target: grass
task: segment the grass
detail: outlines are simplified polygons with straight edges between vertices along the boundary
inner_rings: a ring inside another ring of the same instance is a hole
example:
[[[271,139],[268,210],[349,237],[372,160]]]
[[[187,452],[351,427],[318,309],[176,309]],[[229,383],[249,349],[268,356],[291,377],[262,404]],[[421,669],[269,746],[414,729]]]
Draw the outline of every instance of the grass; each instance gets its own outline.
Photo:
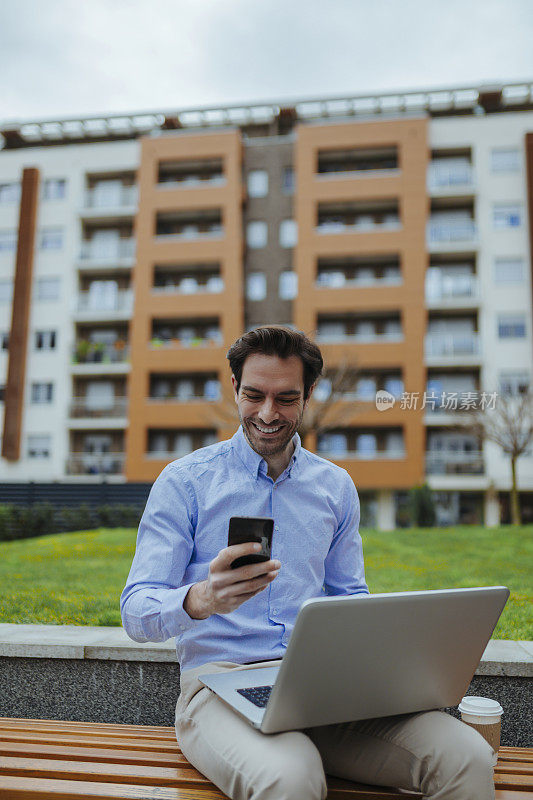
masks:
[[[381,592],[503,584],[511,588],[511,595],[493,638],[533,640],[532,588],[533,526],[523,526],[515,530],[508,526],[489,530],[475,525],[445,529],[410,529],[389,533],[370,530],[362,531],[367,579],[371,592]],[[120,625],[118,599],[128,573],[135,547],[135,531],[128,529],[101,529],[94,531],[54,535],[13,542],[0,543],[0,622],[94,625]]]

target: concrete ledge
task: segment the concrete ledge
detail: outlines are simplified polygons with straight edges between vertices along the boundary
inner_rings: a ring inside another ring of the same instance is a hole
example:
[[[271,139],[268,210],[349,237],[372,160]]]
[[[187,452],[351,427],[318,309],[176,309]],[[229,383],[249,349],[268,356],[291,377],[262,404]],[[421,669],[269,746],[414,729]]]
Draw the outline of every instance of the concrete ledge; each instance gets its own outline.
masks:
[[[0,627],[0,657],[51,658],[146,662],[177,662],[175,647],[173,640],[162,643],[136,643],[129,638],[123,629],[117,627],[65,626],[2,623]],[[533,677],[533,641],[490,640],[481,660],[475,675],[491,676]]]

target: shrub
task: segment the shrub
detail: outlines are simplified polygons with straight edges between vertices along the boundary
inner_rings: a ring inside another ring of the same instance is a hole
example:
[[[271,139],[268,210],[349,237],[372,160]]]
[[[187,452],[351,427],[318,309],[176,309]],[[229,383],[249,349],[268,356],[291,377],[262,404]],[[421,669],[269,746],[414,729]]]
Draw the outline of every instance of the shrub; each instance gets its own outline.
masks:
[[[436,515],[435,505],[432,492],[427,483],[421,486],[415,487],[410,491],[411,511],[413,521],[416,526],[421,527],[432,527],[435,525]]]
[[[101,527],[113,528],[122,527],[129,528],[138,526],[143,507],[138,505],[119,504],[96,507],[83,504],[76,506],[67,506],[56,509],[50,502],[41,502],[26,506],[7,504],[0,505],[0,541],[5,541],[28,538],[54,533],[89,530]]]
[[[58,516],[57,524],[58,530],[64,532],[94,529],[98,526],[98,519],[94,509],[87,504],[81,504],[80,506],[64,507],[60,509]]]
[[[99,520],[99,525],[102,527],[114,528],[121,527],[137,527],[142,513],[142,507],[134,505],[118,504],[113,505],[105,505],[97,507],[97,512]]]

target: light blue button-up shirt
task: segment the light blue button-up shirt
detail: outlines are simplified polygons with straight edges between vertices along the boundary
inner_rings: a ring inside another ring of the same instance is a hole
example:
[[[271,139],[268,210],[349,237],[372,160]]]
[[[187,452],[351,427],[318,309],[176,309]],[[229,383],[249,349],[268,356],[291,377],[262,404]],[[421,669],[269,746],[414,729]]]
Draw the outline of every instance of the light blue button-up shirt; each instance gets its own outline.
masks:
[[[168,465],[154,483],[139,528],[135,557],[121,599],[122,624],[130,637],[137,641],[163,641],[176,636],[177,657],[182,670],[219,660],[245,663],[283,657],[301,604],[307,599],[318,596],[369,593],[364,576],[362,545],[359,533],[359,501],[353,481],[345,470],[302,448],[298,434],[294,434],[294,452],[287,468],[274,482],[267,474],[267,462],[249,446],[241,427],[232,438],[197,451]],[[277,577],[269,586],[229,614],[215,614],[204,620],[192,620],[182,606],[190,586],[207,578],[209,564],[226,545],[230,516],[260,516],[274,518],[272,556],[282,563]]]

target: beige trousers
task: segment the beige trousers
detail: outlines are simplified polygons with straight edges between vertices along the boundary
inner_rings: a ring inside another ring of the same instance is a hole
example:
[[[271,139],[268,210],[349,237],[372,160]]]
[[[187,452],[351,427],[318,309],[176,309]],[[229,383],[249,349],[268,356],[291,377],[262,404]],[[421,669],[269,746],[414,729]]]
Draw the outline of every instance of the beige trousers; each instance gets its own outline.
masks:
[[[273,666],[275,662],[244,666],[226,662],[215,662],[184,672],[181,677],[181,690],[176,709],[176,735],[182,751],[190,762],[233,800],[323,800],[326,796],[325,774],[369,784],[418,791],[431,800],[492,800],[494,796],[492,749],[476,731],[442,711],[434,711],[313,728],[307,730],[265,735],[254,729],[198,681],[197,674],[229,670]]]

